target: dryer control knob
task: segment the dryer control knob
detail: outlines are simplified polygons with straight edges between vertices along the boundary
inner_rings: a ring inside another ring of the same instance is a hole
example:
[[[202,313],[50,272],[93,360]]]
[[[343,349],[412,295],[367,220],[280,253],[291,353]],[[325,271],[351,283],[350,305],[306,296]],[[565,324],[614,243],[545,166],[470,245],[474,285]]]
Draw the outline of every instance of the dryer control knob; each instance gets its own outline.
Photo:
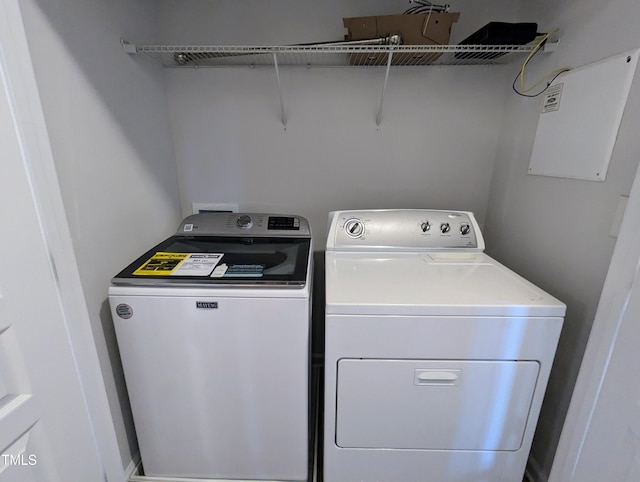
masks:
[[[451,228],[449,223],[443,223],[440,225],[440,229],[443,234],[445,234],[449,232]]]
[[[237,227],[241,228],[242,229],[250,229],[253,224],[252,218],[250,216],[246,215],[242,215],[237,219],[236,223]]]
[[[422,231],[422,232],[426,232],[430,230],[431,226],[430,222],[426,221],[425,221],[421,223],[420,227]]]
[[[461,235],[467,235],[470,233],[471,229],[469,224],[462,224],[460,227],[460,231]]]
[[[357,238],[361,237],[364,233],[364,225],[361,220],[356,218],[353,218],[346,221],[344,227],[345,231],[348,236],[353,238]]]

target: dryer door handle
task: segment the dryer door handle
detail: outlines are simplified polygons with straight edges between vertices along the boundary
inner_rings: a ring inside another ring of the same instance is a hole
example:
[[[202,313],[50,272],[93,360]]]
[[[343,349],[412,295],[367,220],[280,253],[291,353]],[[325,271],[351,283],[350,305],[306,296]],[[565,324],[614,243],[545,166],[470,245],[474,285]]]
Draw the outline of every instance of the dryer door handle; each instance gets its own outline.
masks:
[[[460,370],[423,370],[419,369],[415,371],[414,385],[438,385],[455,386],[459,384]]]

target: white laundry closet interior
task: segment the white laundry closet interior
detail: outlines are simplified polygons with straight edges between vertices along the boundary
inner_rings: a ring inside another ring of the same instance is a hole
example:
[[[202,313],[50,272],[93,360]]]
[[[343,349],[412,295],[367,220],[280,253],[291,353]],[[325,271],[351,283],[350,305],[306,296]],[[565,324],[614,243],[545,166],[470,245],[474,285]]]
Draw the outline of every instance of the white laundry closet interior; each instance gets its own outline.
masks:
[[[122,266],[175,231],[181,219],[192,212],[192,203],[233,203],[246,212],[291,212],[306,217],[311,224],[315,249],[314,354],[320,362],[323,348],[323,253],[327,232],[327,212],[343,209],[418,208],[474,211],[485,238],[487,253],[567,304],[567,313],[529,460],[529,479],[542,482],[548,477],[616,239],[615,216],[619,204],[629,195],[640,153],[640,88],[637,80],[632,84],[605,182],[528,175],[528,168],[539,115],[540,99],[519,97],[511,89],[524,57],[504,65],[391,66],[379,120],[380,99],[386,72],[384,67],[332,67],[280,66],[277,73],[273,67],[244,65],[219,68],[166,68],[144,55],[125,53],[120,39],[136,45],[287,45],[340,40],[344,37],[343,17],[402,13],[409,5],[406,0],[299,1],[283,0],[18,0],[26,32],[81,280],[109,400],[125,480],[138,458],[138,449],[107,298],[108,281]],[[640,4],[631,0],[611,0],[605,7],[594,0],[485,1],[458,0],[451,3],[451,10],[462,14],[451,30],[451,44],[457,43],[490,21],[536,22],[541,33],[558,28],[556,51],[535,55],[526,72],[530,82],[560,67],[580,67],[640,46]],[[580,129],[580,119],[572,119],[565,128],[572,133]]]

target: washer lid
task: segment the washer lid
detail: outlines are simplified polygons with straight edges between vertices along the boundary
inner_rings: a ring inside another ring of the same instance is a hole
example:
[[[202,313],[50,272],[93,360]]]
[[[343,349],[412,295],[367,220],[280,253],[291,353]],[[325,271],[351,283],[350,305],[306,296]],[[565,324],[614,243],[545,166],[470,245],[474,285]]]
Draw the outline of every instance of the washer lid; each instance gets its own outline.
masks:
[[[326,252],[326,310],[328,314],[460,316],[565,316],[565,305],[483,253],[423,253],[396,253]]]
[[[308,282],[308,270],[312,239],[288,237],[193,236],[176,235],[169,238],[150,250],[128,266],[112,279],[112,284],[158,286],[210,286],[214,285],[252,287],[273,286],[300,288]]]

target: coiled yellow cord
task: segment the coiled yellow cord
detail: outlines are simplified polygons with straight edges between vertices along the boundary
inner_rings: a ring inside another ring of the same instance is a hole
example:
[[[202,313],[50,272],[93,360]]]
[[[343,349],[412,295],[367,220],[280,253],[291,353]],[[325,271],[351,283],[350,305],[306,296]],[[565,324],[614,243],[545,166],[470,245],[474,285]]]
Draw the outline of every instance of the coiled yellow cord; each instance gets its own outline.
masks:
[[[526,66],[531,59],[538,51],[549,37],[556,33],[559,29],[557,28],[544,35],[529,54],[523,63],[519,73],[520,83],[520,92],[525,93],[529,92],[548,79],[552,78],[563,72],[571,70],[569,67],[560,68],[553,71],[542,78],[529,88],[525,88],[525,82],[524,78]]]

